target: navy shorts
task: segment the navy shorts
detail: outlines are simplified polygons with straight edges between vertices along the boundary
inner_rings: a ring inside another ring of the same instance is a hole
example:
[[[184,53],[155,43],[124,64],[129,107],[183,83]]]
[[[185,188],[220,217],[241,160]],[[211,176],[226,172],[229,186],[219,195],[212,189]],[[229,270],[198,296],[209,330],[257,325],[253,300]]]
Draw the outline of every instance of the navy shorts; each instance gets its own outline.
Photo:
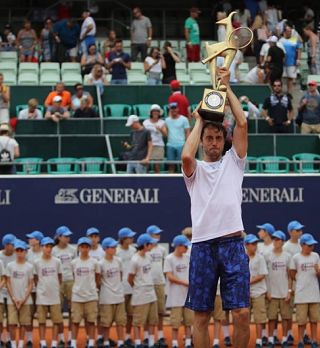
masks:
[[[244,247],[243,239],[240,237],[228,237],[218,238],[204,242],[194,243],[191,251],[189,277],[189,287],[185,307],[189,308],[195,311],[203,311],[207,312],[213,310],[218,281],[220,277],[220,286],[223,310],[228,310],[249,307],[250,293],[250,283],[249,260]]]

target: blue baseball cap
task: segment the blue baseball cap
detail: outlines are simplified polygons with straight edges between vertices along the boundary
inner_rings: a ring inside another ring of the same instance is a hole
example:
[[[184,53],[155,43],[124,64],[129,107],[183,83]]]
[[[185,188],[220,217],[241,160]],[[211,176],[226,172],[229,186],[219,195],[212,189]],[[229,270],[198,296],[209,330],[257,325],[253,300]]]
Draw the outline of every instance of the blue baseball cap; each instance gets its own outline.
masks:
[[[164,231],[157,226],[155,225],[150,225],[148,228],[147,226],[146,233],[151,234],[159,234]]]
[[[44,237],[43,233],[39,231],[34,231],[28,234],[26,234],[26,237],[29,239],[35,239],[41,242],[41,241]]]
[[[257,236],[253,234],[248,234],[244,239],[244,243],[247,244],[251,244],[259,242],[259,238],[257,238]]]
[[[84,244],[86,244],[90,246],[92,245],[92,242],[90,238],[85,237],[81,237],[80,239],[79,237],[77,244],[78,246]]]
[[[118,238],[120,239],[129,238],[133,238],[136,234],[137,233],[131,230],[131,229],[127,227],[125,227],[121,228],[118,232]]]
[[[28,248],[27,242],[26,244],[23,240],[17,239],[16,239],[14,243],[14,248],[16,249],[20,249],[27,250]]]
[[[314,239],[313,235],[306,233],[307,234],[303,234],[300,239],[300,243],[301,245],[305,244],[310,246],[313,245],[318,244],[318,242]]]
[[[255,226],[260,229],[262,229],[268,232],[269,234],[269,235],[273,236],[272,235],[275,231],[275,229],[273,225],[269,223],[265,223],[261,225],[260,225]]]
[[[55,243],[53,239],[49,237],[44,237],[41,241],[41,245],[43,246],[51,244],[54,245]]]
[[[97,228],[93,227],[89,228],[88,228],[86,232],[86,236],[91,236],[93,234],[100,234],[100,232]]]
[[[73,234],[67,226],[61,226],[56,229],[56,236],[64,236],[68,237],[72,235]]]
[[[11,234],[7,234],[3,236],[2,241],[2,245],[5,246],[9,244],[12,244],[13,245],[15,241],[16,238],[15,235]]]
[[[137,244],[138,246],[142,246],[146,244],[155,244],[159,241],[156,239],[152,238],[149,234],[145,233],[144,233],[140,235],[137,240]]]
[[[284,232],[280,230],[278,230],[274,232],[272,236],[272,238],[277,238],[283,241],[286,241],[286,236]]]
[[[174,247],[181,246],[185,246],[187,247],[191,245],[191,243],[186,236],[182,235],[179,235],[175,236],[172,242],[172,246]]]
[[[118,244],[118,242],[114,239],[110,237],[108,237],[104,239],[103,240],[101,244],[103,249],[109,248],[113,248],[117,246]]]
[[[306,226],[302,225],[299,221],[294,220],[294,221],[289,222],[288,227],[287,226],[288,232],[289,232],[293,230],[300,230],[304,228]]]

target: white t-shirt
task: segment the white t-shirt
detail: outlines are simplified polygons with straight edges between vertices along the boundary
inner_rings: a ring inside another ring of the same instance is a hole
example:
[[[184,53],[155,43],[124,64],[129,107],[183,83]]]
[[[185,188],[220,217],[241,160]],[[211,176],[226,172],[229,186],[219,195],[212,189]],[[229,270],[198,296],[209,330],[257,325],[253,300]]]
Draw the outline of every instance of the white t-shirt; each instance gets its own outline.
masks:
[[[295,298],[294,300],[295,304],[304,303],[316,303],[320,302],[320,297],[319,282],[314,267],[316,264],[320,265],[319,255],[313,251],[309,256],[304,256],[300,253],[293,256],[290,263],[290,269],[297,271],[296,276],[296,283]]]
[[[160,130],[157,129],[156,126],[160,128],[161,128],[165,125],[165,121],[161,119],[160,118],[157,122],[153,122],[149,119],[147,119],[143,121],[143,125],[146,129],[150,131],[151,135],[151,138],[153,146],[164,146],[163,136]]]
[[[175,256],[173,252],[165,258],[164,269],[164,273],[171,272],[173,276],[177,278],[188,282],[189,272],[189,261],[190,259],[188,255],[184,254],[180,257]],[[188,287],[174,283],[173,283],[168,280],[167,294],[166,307],[170,308],[173,307],[183,307],[185,303],[187,296],[188,291]]]
[[[209,240],[243,230],[243,224],[241,214],[242,190],[242,183],[246,158],[240,159],[236,153],[235,149],[232,147],[219,161],[215,162],[196,161],[196,168],[191,177],[184,176],[185,183],[191,199],[192,239],[193,243]]]
[[[250,272],[250,276],[253,277],[260,275],[267,275],[268,273],[267,266],[264,257],[258,253],[256,253],[254,257],[250,258],[249,265]],[[266,280],[265,278],[260,281],[254,284],[250,285],[250,297],[255,298],[256,298],[267,292],[267,287]]]
[[[19,145],[16,140],[7,136],[0,136],[0,150],[1,152],[4,148],[5,149],[10,153],[11,159],[12,161],[14,158],[14,153],[16,148],[20,146]]]
[[[253,68],[252,68],[245,77],[244,80],[246,82],[252,84],[256,84],[260,83],[259,81],[258,72],[258,68],[257,66]]]
[[[62,266],[60,260],[54,257],[49,260],[45,260],[43,257],[38,259],[34,262],[34,272],[38,279],[36,294],[36,305],[51,305],[60,304],[60,286],[58,274],[62,274]]]
[[[2,261],[0,259],[0,278],[4,276],[5,276],[5,269]],[[4,294],[3,296],[4,291],[3,290],[5,289],[2,289],[2,291],[0,291],[0,303],[4,303]]]
[[[262,255],[264,256],[269,253],[273,250],[273,245],[272,241],[271,243],[267,245],[263,242],[259,242],[257,245],[257,252]]]
[[[124,302],[124,293],[122,284],[121,279],[122,271],[122,267],[121,260],[117,257],[113,257],[112,261],[107,260],[104,258],[101,260],[99,262],[101,273],[101,284],[99,302],[101,304],[116,304]]]
[[[3,250],[1,251],[0,252],[0,260],[2,263],[3,268],[3,272],[2,274],[4,275],[5,270],[7,266],[10,262],[12,262],[16,260],[16,256],[14,252],[12,255],[8,256],[4,254],[4,250]],[[2,295],[1,297],[6,298],[8,297],[8,294],[7,289],[5,284],[1,291]],[[3,301],[3,298],[2,300],[2,302],[0,302],[1,304]]]
[[[83,22],[81,28],[80,38],[82,39],[84,38],[84,34],[86,31],[89,25],[91,25],[94,27],[85,35],[88,36],[90,35],[93,36],[96,34],[96,24],[93,18],[89,16]]]
[[[134,307],[134,305],[140,305],[150,303],[156,301],[156,295],[155,293],[151,270],[151,259],[146,255],[143,257],[138,253],[133,256],[131,260],[129,269],[129,273],[135,275],[132,296],[131,303]]]
[[[239,82],[238,81],[238,65],[240,65],[242,63],[243,59],[243,55],[241,51],[239,50],[237,50],[236,54],[231,64],[229,69],[230,71],[230,82],[235,83]],[[218,58],[217,56],[217,66],[222,67],[224,63],[224,57],[219,56]]]
[[[146,254],[151,258],[151,262],[152,270],[151,269],[153,281],[155,285],[164,284],[165,284],[165,279],[163,269],[164,261],[167,254],[166,250],[161,246],[157,244],[152,249],[152,250]]]
[[[122,277],[122,281],[124,292],[125,295],[130,294],[132,294],[132,288],[128,282],[128,278],[130,263],[133,256],[136,252],[136,249],[132,246],[130,244],[128,249],[124,249],[119,245],[117,249],[116,256],[119,257],[122,263],[122,270],[123,272]]]
[[[92,249],[92,247],[89,252],[89,256],[99,261],[100,260],[105,257],[105,253],[103,249],[100,244],[99,244],[97,248],[96,249]]]
[[[161,60],[158,60],[157,64],[154,65],[148,72],[160,74],[162,71]],[[157,61],[150,56],[148,56],[145,58],[145,62],[147,62],[149,66],[150,66],[156,62]]]
[[[221,42],[225,40],[226,34],[226,26],[224,25],[218,25],[217,33],[218,41],[219,42]]]
[[[24,109],[19,112],[18,119],[29,119],[29,109],[27,108],[25,109]],[[35,115],[37,115],[33,118],[31,119],[41,119],[43,118],[43,114],[42,114],[41,110],[37,109],[35,111]]]
[[[301,251],[301,246],[298,240],[298,243],[292,243],[291,240],[287,240],[289,241],[286,241],[283,247],[284,250],[291,255],[292,258],[295,254],[302,252]]]
[[[288,253],[284,251],[280,254],[276,254],[272,251],[265,255],[265,258],[268,270],[267,283],[268,291],[271,295],[272,298],[286,298],[288,294],[288,277],[289,277],[288,273],[291,256]]]
[[[91,257],[86,260],[81,260],[79,257],[71,261],[74,277],[74,284],[72,290],[72,302],[85,302],[94,301],[98,300],[98,294],[96,282],[96,273],[100,274],[100,268],[99,264],[97,260]]]
[[[59,259],[60,259],[62,266],[62,280],[65,281],[72,281],[73,279],[73,274],[71,261],[77,257],[77,252],[75,248],[73,246],[69,245],[68,244],[66,248],[61,248],[57,245],[53,248],[52,255],[54,256]]]
[[[29,249],[27,253],[26,260],[27,258],[27,261],[33,264],[34,264],[34,262],[42,256],[42,250],[41,250],[37,252],[35,252],[31,249]]]
[[[28,262],[21,264],[14,261],[7,264],[6,275],[9,279],[10,278],[13,294],[14,297],[19,300],[24,300],[29,284],[30,280],[32,280],[34,276],[34,272],[33,265]],[[29,296],[25,303],[26,304],[32,304],[32,298],[33,297]],[[8,296],[8,304],[13,304],[12,300],[10,296]]]

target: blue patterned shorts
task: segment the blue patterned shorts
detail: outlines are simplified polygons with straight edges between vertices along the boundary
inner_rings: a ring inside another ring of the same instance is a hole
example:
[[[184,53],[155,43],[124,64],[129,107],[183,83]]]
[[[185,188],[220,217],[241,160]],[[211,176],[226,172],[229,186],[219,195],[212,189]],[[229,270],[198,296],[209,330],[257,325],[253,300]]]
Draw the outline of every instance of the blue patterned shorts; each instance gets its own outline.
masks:
[[[203,242],[195,243],[192,246],[190,262],[188,295],[184,306],[195,311],[212,311],[214,308],[214,303],[219,277],[220,279],[220,286],[223,310],[228,310],[249,307],[250,291],[250,282],[249,259],[245,252],[243,241],[242,237],[223,237]]]

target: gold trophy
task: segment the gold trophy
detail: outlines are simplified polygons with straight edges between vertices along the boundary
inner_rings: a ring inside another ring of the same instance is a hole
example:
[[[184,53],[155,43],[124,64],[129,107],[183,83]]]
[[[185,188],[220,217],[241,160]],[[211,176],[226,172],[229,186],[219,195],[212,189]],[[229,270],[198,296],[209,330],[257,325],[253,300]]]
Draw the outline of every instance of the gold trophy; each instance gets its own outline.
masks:
[[[241,27],[234,29],[232,25],[232,17],[237,12],[231,12],[228,17],[217,22],[217,24],[226,26],[226,34],[225,41],[209,45],[207,41],[206,44],[207,58],[201,60],[203,64],[209,63],[209,68],[213,85],[213,89],[205,89],[199,113],[202,118],[209,121],[213,121],[223,123],[224,111],[226,99],[226,91],[227,89],[225,85],[221,84],[221,80],[216,75],[217,63],[216,58],[220,56],[224,58],[224,62],[222,67],[229,68],[235,56],[238,49],[242,49],[250,44],[253,38],[253,33],[248,27]]]

